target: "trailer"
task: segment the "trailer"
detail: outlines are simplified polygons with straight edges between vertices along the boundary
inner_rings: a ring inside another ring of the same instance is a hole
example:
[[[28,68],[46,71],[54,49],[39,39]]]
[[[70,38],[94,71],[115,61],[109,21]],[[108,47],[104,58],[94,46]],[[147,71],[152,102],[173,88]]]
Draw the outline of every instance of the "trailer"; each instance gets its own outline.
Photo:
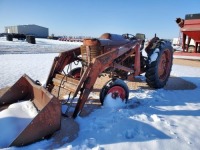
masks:
[[[200,21],[200,14],[187,14],[185,17],[185,19],[178,18],[176,19],[176,23],[179,25],[181,33],[182,33],[182,45],[183,51],[189,52],[200,53]],[[194,45],[191,44],[191,40],[194,40]]]

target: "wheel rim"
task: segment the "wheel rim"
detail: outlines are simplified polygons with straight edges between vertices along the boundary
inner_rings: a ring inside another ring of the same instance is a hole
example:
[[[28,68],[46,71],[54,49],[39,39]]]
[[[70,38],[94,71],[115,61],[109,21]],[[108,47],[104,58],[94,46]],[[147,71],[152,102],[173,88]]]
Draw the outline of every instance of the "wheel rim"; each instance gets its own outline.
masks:
[[[120,86],[114,86],[110,89],[109,90],[107,93],[108,94],[112,93],[111,94],[112,98],[117,99],[115,98],[119,97],[123,100],[121,101],[124,101],[126,97],[126,93],[124,89],[125,88],[123,88]]]
[[[170,55],[170,51],[168,49],[164,51],[160,59],[159,65],[158,67],[158,71],[159,79],[162,81],[166,80],[166,79],[168,76],[168,74],[170,70],[171,61],[169,60],[171,59]]]

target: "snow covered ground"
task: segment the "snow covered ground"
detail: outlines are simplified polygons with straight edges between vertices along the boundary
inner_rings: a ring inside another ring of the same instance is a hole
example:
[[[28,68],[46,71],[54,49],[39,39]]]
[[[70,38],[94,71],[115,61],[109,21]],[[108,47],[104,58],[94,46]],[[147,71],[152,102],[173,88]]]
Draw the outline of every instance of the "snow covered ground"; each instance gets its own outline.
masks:
[[[6,41],[6,37],[0,37],[0,59],[1,63],[0,76],[1,74],[0,83],[0,88],[7,86],[9,86],[13,84],[25,73],[35,80],[37,79],[39,80],[43,83],[45,82],[49,72],[55,56],[58,56],[59,52],[61,52],[77,47],[82,44],[80,43],[82,42],[70,42],[70,45],[68,42],[55,40],[50,40],[46,39],[36,38],[36,44],[30,44],[25,41],[14,39],[14,41]],[[42,72],[42,76],[37,72]],[[12,77],[9,75],[13,75]]]
[[[25,41],[26,40],[21,40],[13,39],[13,41],[6,41],[6,38],[4,37],[0,37],[0,54],[26,54],[49,53],[56,53],[68,50],[76,47],[82,43],[80,42],[70,42],[70,44],[69,44],[65,41],[52,40],[39,38],[36,38],[36,44],[30,44]]]
[[[176,51],[183,51],[182,47],[180,46],[173,46],[173,49]]]
[[[200,114],[200,68],[185,66],[173,65],[171,75],[182,78],[195,84],[197,88],[189,90],[167,90],[163,89],[155,90],[144,88],[140,88],[136,90],[130,89],[129,101],[127,105],[121,104],[116,107],[109,103],[99,109],[95,110],[86,117],[77,117],[75,121],[79,124],[79,129],[78,136],[74,141],[60,145],[54,145],[53,149],[74,150],[84,150],[88,149],[99,150],[113,150],[128,150],[132,149],[173,150],[179,149],[188,150],[198,150],[200,146],[199,140],[200,136],[199,130]],[[20,76],[26,73],[35,80],[37,79],[44,83],[48,75],[54,57],[58,55],[58,53],[52,53],[54,48],[50,47],[59,47],[62,45],[51,43],[48,39],[46,42],[42,39],[43,42],[30,46],[23,42],[19,43],[12,47],[12,43],[0,38],[0,54],[2,50],[5,55],[0,55],[1,64],[0,65],[0,88],[12,85]],[[51,138],[20,148],[12,147],[7,149],[28,149],[32,150],[39,149],[47,149],[54,144]],[[51,49],[48,54],[45,47],[45,54],[38,54],[41,50],[42,45],[48,45],[49,49]],[[4,141],[1,139],[9,139],[9,134],[4,137],[0,137],[0,141]],[[22,54],[15,54],[15,46],[19,52],[23,51]],[[71,44],[67,43],[63,44],[66,48],[70,48]],[[11,48],[8,55],[4,47]],[[0,121],[6,120],[6,117],[0,117]],[[3,127],[3,129],[10,125],[9,123]],[[77,46],[74,42],[72,46]],[[112,100],[108,96],[107,100]],[[5,148],[1,144],[0,148]],[[26,54],[31,51],[32,54]],[[4,112],[0,112],[1,116]]]

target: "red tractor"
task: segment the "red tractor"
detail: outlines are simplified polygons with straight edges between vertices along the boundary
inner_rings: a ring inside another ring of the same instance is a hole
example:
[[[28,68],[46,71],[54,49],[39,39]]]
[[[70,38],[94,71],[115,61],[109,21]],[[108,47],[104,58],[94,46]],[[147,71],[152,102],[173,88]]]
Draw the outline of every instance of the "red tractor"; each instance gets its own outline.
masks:
[[[120,97],[123,101],[127,101],[129,96],[129,88],[123,80],[134,80],[134,77],[139,75],[145,72],[146,81],[149,86],[153,88],[161,88],[165,86],[169,78],[173,59],[173,49],[169,41],[154,37],[148,44],[145,49],[147,56],[143,56],[142,51],[144,48],[145,38],[145,34],[138,34],[134,35],[128,34],[119,35],[106,33],[98,38],[84,39],[82,46],[60,53],[60,55],[54,59],[45,87],[42,87],[38,82],[32,81],[29,77],[25,75],[10,88],[0,99],[0,107],[3,108],[6,106],[19,100],[24,100],[31,99],[34,104],[37,108],[39,112],[37,116],[33,120],[17,138],[9,145],[14,145],[19,146],[33,142],[53,133],[60,128],[61,112],[61,104],[66,105],[67,108],[63,115],[74,118],[80,114],[97,79],[104,75],[109,75],[110,79],[102,88],[100,94],[100,101],[103,106],[105,96],[111,92],[112,98]],[[68,98],[63,99],[62,95],[68,95]]]

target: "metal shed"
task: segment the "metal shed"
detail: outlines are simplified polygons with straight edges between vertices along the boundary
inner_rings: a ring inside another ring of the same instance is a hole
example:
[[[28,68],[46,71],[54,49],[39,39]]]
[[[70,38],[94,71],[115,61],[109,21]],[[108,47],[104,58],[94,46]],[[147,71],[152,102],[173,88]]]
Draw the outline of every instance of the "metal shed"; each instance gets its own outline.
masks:
[[[49,35],[49,29],[45,27],[40,26],[32,24],[30,25],[24,25],[10,26],[6,26],[5,29],[5,33],[15,33],[29,35],[33,35],[38,38],[47,38]]]

